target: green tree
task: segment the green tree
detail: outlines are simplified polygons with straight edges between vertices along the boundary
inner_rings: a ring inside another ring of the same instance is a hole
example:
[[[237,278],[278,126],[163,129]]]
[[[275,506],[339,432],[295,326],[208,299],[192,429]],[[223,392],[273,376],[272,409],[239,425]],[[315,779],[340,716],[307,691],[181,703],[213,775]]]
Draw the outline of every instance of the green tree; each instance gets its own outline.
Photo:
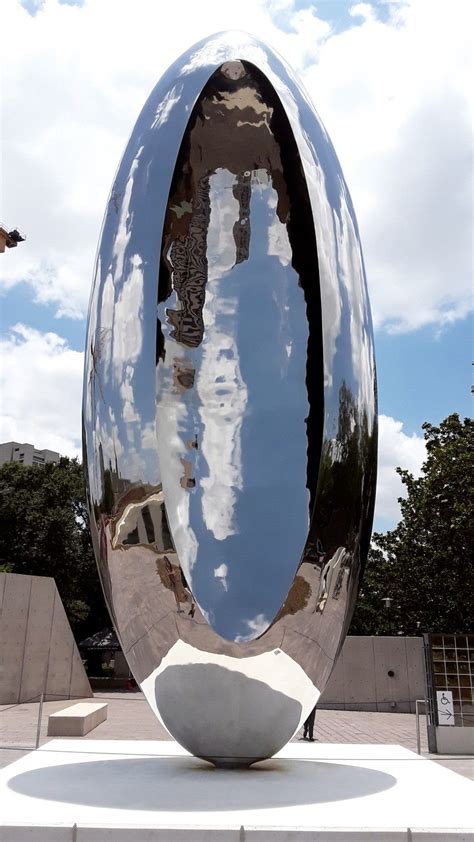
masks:
[[[54,577],[76,638],[80,638],[110,623],[101,590],[91,544],[85,498],[82,467],[77,461],[62,457],[57,464],[50,463],[42,467],[29,467],[14,463],[7,463],[0,467],[0,570],[16,573]]]
[[[427,455],[419,478],[400,468],[396,469],[407,491],[407,498],[399,498],[402,518],[396,528],[384,534],[375,533],[350,632],[354,634],[419,634],[425,632],[472,632],[474,620],[474,512],[473,495],[474,421],[468,418],[462,422],[457,414],[452,414],[437,426],[427,423],[423,424]],[[390,606],[386,608],[383,601],[390,598]]]

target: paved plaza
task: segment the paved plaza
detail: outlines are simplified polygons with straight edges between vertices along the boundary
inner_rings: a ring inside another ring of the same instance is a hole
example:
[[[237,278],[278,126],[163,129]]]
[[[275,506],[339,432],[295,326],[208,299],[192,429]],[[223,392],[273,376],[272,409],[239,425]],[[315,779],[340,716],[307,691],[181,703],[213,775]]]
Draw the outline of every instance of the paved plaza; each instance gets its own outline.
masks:
[[[397,744],[416,752],[416,732],[415,715],[409,714],[350,711],[319,710],[316,717],[314,735],[317,741],[323,743],[372,744]],[[170,740],[169,734],[160,724],[149,707],[141,692],[118,693],[95,693],[96,700],[108,702],[108,719],[86,735],[87,740]],[[35,746],[39,704],[18,704],[0,706],[0,766],[5,766],[19,758]],[[474,780],[474,758],[461,756],[444,756],[428,755],[425,719],[420,717],[422,754],[464,776]],[[47,735],[47,721],[50,714],[79,701],[71,699],[52,701],[44,703],[39,744],[43,745],[51,739]],[[300,740],[302,735],[300,731],[293,740]]]

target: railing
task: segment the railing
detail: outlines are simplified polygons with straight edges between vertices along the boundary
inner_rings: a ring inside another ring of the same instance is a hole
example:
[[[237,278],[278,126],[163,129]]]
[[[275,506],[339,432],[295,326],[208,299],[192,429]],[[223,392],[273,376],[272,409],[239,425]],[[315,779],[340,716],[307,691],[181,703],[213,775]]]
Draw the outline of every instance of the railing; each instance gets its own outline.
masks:
[[[421,741],[420,726],[419,715],[420,717],[419,706],[421,704],[425,705],[425,709],[424,713],[426,718],[426,705],[427,703],[425,699],[417,699],[415,702],[416,733],[417,752],[420,756],[421,752]]]
[[[0,744],[0,750],[16,750],[29,751],[38,749],[40,744],[44,703],[50,701],[75,701],[81,699],[90,699],[90,696],[83,697],[66,695],[41,693],[29,699],[23,700],[4,707],[1,713],[4,714],[10,710],[19,707],[24,704],[38,702],[38,714],[36,722],[36,728],[34,745],[10,745]],[[421,756],[421,738],[420,715],[428,716],[428,703],[426,699],[417,699],[415,702],[415,715],[416,741],[417,753]],[[140,693],[131,695],[130,701],[141,701],[145,703],[145,699]],[[110,699],[111,701],[117,698],[113,693],[110,697],[100,692],[100,700]],[[423,704],[425,707],[424,712],[419,710]],[[331,708],[334,710],[340,710],[340,708]]]
[[[35,746],[21,745],[23,746],[11,745],[0,745],[0,748],[6,750],[30,750],[37,749],[39,746],[41,727],[41,723],[44,699],[44,693],[42,693],[18,703],[14,703],[5,707],[2,711],[2,715],[3,715],[13,708],[18,707],[23,704],[33,703],[38,700],[39,702],[39,708],[36,732]]]

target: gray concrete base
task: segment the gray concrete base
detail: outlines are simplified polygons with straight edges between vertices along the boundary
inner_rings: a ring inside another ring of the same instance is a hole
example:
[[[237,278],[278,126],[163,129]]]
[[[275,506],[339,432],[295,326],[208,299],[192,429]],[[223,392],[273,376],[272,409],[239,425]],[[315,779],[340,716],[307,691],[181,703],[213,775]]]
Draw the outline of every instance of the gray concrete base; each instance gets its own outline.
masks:
[[[54,740],[0,772],[0,802],[3,806],[0,824],[0,839],[12,842],[136,842],[200,842],[218,840],[225,842],[292,842],[316,839],[320,842],[422,842],[474,842],[472,810],[474,784],[399,746],[290,743],[273,759],[261,762],[247,770],[218,769],[193,757],[173,743],[84,740]]]

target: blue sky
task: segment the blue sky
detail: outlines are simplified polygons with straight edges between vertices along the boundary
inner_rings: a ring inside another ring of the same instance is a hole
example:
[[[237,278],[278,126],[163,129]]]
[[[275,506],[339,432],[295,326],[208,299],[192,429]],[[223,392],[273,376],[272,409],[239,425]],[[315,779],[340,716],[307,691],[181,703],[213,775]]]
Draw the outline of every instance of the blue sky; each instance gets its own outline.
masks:
[[[336,0],[313,3],[308,0],[241,0],[237,8],[218,8],[207,0],[197,5],[185,0],[161,15],[160,4],[138,0],[132,17],[125,0],[86,0],[82,3],[6,0],[3,13],[11,35],[6,43],[3,150],[4,178],[0,216],[7,226],[20,226],[28,240],[0,258],[1,341],[3,354],[1,440],[15,439],[73,454],[80,451],[80,399],[85,320],[95,250],[109,187],[126,140],[146,96],[161,73],[188,45],[216,30],[232,28],[248,29],[274,46],[301,76],[334,142],[351,191],[359,220],[375,321],[381,431],[377,528],[385,529],[397,522],[400,487],[394,468],[398,463],[417,473],[423,460],[422,421],[438,422],[451,412],[470,414],[472,237],[470,93],[470,47],[467,35],[472,24],[472,4],[461,0],[456,3],[386,2],[353,4]]]

